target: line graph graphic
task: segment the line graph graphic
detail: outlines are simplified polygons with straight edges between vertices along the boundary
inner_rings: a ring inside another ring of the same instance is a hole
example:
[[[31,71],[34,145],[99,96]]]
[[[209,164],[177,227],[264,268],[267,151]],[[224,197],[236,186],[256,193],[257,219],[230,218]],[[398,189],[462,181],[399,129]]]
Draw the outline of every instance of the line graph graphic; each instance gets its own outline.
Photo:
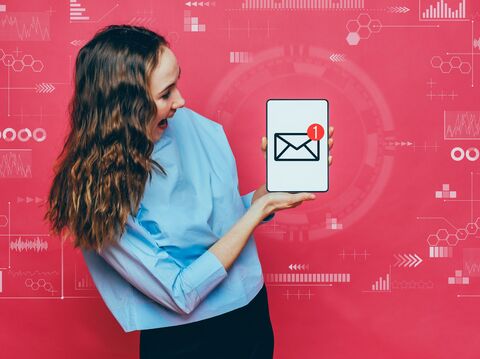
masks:
[[[17,13],[5,13],[0,16],[0,41],[50,41],[50,14],[47,12],[19,12]]]
[[[444,140],[476,140],[480,139],[480,111],[444,111]]]
[[[0,149],[0,178],[32,178],[32,149]]]

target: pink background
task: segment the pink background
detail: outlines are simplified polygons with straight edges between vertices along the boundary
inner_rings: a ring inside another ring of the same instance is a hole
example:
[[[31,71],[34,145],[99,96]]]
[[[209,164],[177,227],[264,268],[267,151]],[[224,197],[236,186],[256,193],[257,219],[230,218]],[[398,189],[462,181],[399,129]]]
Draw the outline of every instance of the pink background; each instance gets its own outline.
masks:
[[[168,38],[182,68],[180,87],[188,107],[224,125],[237,161],[241,194],[247,193],[265,182],[265,163],[260,151],[260,138],[265,132],[265,101],[269,98],[327,98],[330,102],[330,119],[336,130],[329,192],[294,210],[277,213],[275,221],[258,228],[255,233],[267,285],[275,340],[275,358],[479,358],[480,252],[480,223],[472,225],[479,216],[479,160],[453,161],[450,150],[460,146],[473,160],[480,145],[479,64],[480,35],[478,2],[466,0],[466,19],[421,19],[422,12],[437,2],[427,0],[398,2],[366,0],[362,3],[333,0],[334,8],[326,1],[298,1],[285,10],[279,0],[276,9],[264,9],[274,3],[233,0],[190,3],[179,1],[109,1],[78,0],[86,19],[70,19],[69,1],[0,1],[0,118],[1,141],[0,200],[0,350],[2,358],[137,358],[139,333],[124,333],[96,293],[81,256],[68,245],[62,247],[57,238],[49,238],[42,207],[52,176],[52,166],[67,133],[66,107],[72,92],[72,64],[78,50],[101,27],[118,22],[149,26]],[[47,139],[10,140],[13,132],[26,128]],[[435,198],[445,184],[456,193],[449,198]],[[371,290],[376,281],[386,280],[390,281],[383,290]],[[349,274],[349,281],[333,280],[333,273]],[[461,1],[447,0],[448,6],[455,10]],[[196,21],[205,28],[200,32],[190,25]],[[430,256],[441,252],[450,255],[444,259]],[[248,53],[236,59],[234,52]]]

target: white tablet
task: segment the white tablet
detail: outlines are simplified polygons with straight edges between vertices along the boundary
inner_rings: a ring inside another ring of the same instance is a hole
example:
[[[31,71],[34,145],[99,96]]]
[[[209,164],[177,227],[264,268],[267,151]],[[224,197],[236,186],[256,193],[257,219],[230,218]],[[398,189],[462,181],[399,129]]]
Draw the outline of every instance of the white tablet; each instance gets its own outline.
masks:
[[[327,192],[329,187],[328,144],[328,101],[324,99],[268,99],[267,104],[266,115],[267,143],[266,160],[267,166],[266,172],[267,176],[266,187],[269,192]]]

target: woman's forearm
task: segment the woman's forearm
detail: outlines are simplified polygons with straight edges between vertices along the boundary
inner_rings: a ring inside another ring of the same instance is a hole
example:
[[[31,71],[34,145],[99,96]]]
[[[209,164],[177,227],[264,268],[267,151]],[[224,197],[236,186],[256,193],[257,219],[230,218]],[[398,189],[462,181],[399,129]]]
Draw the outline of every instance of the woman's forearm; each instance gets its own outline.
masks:
[[[250,208],[230,230],[213,245],[209,249],[220,261],[227,271],[230,267],[242,251],[252,233],[265,216],[265,210],[259,200],[255,204],[253,200]]]

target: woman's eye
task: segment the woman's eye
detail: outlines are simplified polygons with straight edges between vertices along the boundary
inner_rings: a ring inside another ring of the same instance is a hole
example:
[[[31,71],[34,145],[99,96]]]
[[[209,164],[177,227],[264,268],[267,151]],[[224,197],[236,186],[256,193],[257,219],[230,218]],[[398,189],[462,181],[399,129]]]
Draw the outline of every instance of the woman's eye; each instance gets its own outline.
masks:
[[[161,98],[164,99],[168,99],[171,93],[170,92],[169,90],[168,92],[164,94]]]

